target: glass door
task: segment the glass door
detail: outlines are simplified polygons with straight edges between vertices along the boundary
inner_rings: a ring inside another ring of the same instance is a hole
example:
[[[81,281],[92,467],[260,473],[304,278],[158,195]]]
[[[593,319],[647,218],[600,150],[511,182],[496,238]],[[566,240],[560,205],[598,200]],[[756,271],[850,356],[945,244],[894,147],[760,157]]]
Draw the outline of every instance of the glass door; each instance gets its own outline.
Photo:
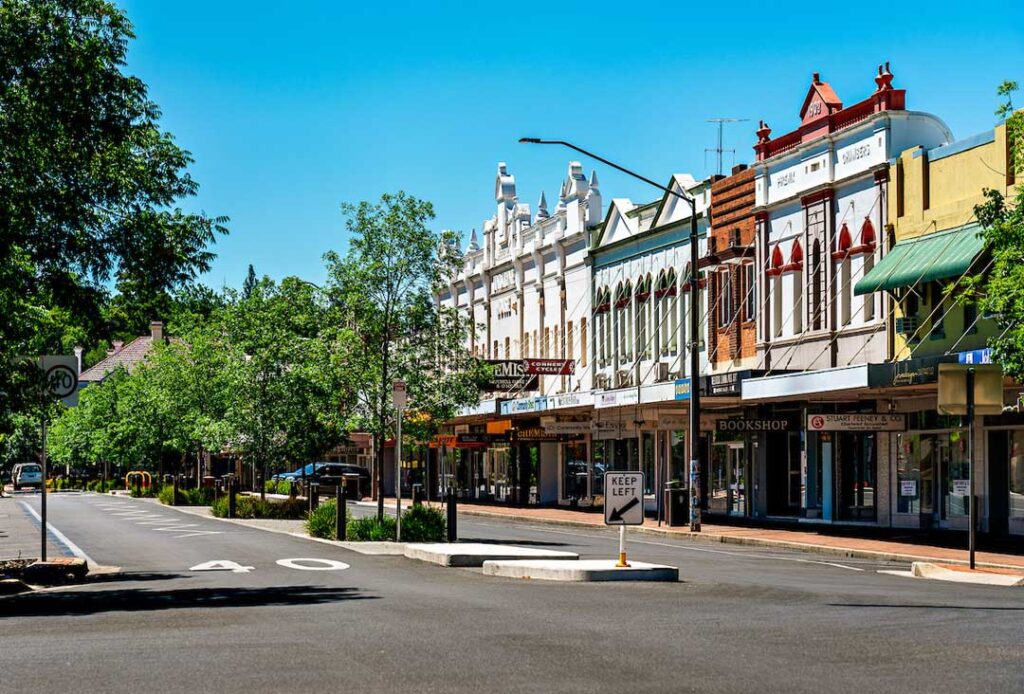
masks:
[[[716,443],[711,448],[710,478],[708,482],[708,512],[723,514],[728,513],[728,491],[731,447],[724,443]]]
[[[962,525],[968,514],[970,473],[967,452],[967,430],[955,430],[940,439],[945,439],[943,449],[944,455],[940,455],[939,506],[941,514],[940,524],[943,528]]]
[[[746,485],[747,475],[747,464],[745,452],[745,448],[742,443],[729,445],[729,511],[730,515],[747,515],[747,489]]]

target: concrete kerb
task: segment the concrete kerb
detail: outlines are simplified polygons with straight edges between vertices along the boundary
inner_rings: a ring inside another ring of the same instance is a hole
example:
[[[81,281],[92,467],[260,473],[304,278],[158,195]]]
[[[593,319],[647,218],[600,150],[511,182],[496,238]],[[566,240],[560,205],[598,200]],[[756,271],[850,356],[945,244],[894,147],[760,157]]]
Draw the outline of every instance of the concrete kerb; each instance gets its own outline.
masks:
[[[536,560],[566,562],[574,562],[580,558],[577,553],[517,546],[512,544],[462,543],[410,543],[405,548],[405,557],[445,567],[473,568],[483,566],[487,561],[504,560]]]
[[[980,571],[967,571],[950,569],[936,563],[928,562],[913,562],[911,572],[915,577],[927,579],[961,583],[1009,587],[1024,586],[1024,573],[996,573]]]
[[[663,529],[640,526],[632,526],[629,531],[661,537],[700,543],[719,544],[730,544],[790,550],[838,557],[866,559],[887,562],[939,561],[949,564],[968,565],[967,559],[944,558],[940,560],[930,556],[903,553],[836,547],[831,546],[771,539],[695,533],[681,533]],[[460,514],[506,520],[513,523],[551,525],[599,530],[607,526],[561,519],[512,517],[505,514],[459,508]],[[990,562],[977,562],[977,566],[985,568],[1014,569],[1020,570],[1020,566]]]
[[[527,560],[504,561],[500,560],[490,560],[483,562],[483,575],[513,578],[571,582],[643,581],[652,582],[679,582],[679,571],[677,567],[635,561],[624,567],[618,566],[615,560],[590,559],[573,561]]]

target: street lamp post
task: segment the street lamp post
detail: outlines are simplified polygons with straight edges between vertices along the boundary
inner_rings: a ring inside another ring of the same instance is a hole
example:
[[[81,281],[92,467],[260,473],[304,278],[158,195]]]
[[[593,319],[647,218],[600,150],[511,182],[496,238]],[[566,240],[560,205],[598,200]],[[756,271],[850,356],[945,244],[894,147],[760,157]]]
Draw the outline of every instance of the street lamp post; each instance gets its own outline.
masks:
[[[690,457],[689,471],[690,491],[690,531],[697,532],[701,531],[700,494],[701,483],[700,462],[700,434],[699,341],[700,319],[698,312],[699,299],[698,264],[699,258],[698,243],[697,207],[695,198],[667,187],[602,157],[563,140],[546,140],[538,138],[521,138],[518,142],[526,144],[558,145],[566,147],[598,161],[688,203],[691,210],[690,239],[691,273],[688,279],[690,300],[690,396],[689,423]]]

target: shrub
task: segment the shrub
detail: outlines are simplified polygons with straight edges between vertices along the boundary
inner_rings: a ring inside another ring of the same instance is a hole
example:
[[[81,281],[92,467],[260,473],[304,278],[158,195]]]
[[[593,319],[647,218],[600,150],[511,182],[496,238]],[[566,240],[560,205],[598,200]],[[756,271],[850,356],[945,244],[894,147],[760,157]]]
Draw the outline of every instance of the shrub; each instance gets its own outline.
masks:
[[[186,506],[202,506],[211,504],[214,496],[214,490],[210,488],[182,489],[179,486],[175,505]],[[174,485],[163,485],[160,489],[157,496],[161,502],[166,505],[171,505],[173,493]]]
[[[379,520],[376,515],[357,519],[347,524],[346,540],[355,541],[394,541],[396,534],[396,523],[393,517],[385,516]]]
[[[291,500],[280,503],[262,500],[257,497],[242,495],[236,495],[235,518],[246,519],[288,519],[297,520],[306,518],[305,504],[297,500]],[[211,505],[211,513],[216,517],[225,519],[228,515],[228,496],[225,494],[218,497]]]
[[[308,534],[314,537],[329,539],[334,539],[336,530],[336,503],[333,499],[318,506],[308,517],[306,521],[306,526]],[[351,533],[352,518],[351,511],[347,510],[346,524],[347,532]]]
[[[446,535],[446,518],[440,509],[435,508],[424,505],[418,505],[411,508],[402,514],[402,542],[443,542]]]

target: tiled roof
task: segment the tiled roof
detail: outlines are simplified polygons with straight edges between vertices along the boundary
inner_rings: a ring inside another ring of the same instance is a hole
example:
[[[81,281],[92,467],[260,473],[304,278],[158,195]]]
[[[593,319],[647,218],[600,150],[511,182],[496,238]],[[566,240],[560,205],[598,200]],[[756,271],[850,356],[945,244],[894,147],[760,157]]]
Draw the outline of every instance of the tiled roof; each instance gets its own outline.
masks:
[[[83,371],[79,378],[79,382],[98,382],[103,380],[120,366],[130,371],[147,356],[153,345],[153,336],[141,336],[124,345],[118,352],[109,355],[93,366]]]

